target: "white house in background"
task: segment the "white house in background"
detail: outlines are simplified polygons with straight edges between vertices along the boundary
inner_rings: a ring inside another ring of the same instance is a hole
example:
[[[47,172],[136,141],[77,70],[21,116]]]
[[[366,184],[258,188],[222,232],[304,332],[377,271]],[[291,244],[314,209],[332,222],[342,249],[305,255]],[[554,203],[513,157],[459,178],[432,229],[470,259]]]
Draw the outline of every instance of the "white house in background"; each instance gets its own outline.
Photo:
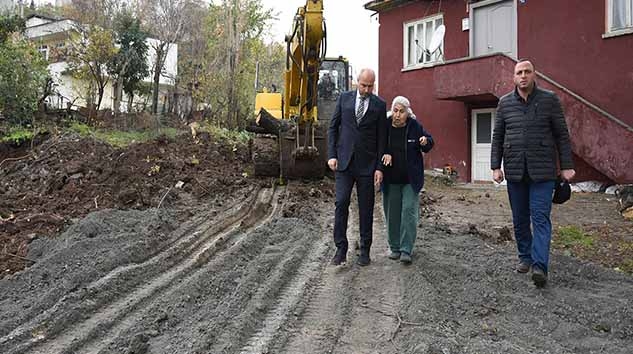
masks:
[[[59,19],[41,15],[31,15],[26,20],[26,35],[29,40],[35,43],[41,53],[49,62],[48,68],[54,83],[55,94],[47,99],[49,106],[56,108],[66,108],[70,102],[75,107],[87,107],[88,93],[87,84],[70,76],[67,72],[68,64],[65,59],[64,50],[69,44],[71,34],[77,29],[77,23],[67,19]],[[178,48],[177,44],[171,43],[169,49],[160,79],[159,112],[167,99],[169,92],[173,87],[177,72]],[[110,81],[105,89],[100,109],[113,109],[115,92]],[[147,38],[148,54],[147,59],[151,71],[156,55],[154,48],[158,40],[151,38]],[[151,102],[150,97],[134,97],[134,109],[142,109],[146,104],[148,109]],[[121,110],[126,111],[128,98],[123,94]],[[142,81],[152,83],[153,75],[151,74]]]

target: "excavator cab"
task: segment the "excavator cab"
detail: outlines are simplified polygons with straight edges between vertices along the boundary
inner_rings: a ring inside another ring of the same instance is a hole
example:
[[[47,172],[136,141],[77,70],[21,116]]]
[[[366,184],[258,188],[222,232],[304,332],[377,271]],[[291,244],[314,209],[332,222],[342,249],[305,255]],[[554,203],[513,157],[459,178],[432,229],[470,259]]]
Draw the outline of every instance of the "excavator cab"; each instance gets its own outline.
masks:
[[[317,107],[319,124],[325,127],[327,133],[327,128],[336,107],[336,103],[340,94],[345,91],[349,91],[351,81],[350,68],[348,60],[342,57],[336,58],[326,58],[322,61],[319,75]]]

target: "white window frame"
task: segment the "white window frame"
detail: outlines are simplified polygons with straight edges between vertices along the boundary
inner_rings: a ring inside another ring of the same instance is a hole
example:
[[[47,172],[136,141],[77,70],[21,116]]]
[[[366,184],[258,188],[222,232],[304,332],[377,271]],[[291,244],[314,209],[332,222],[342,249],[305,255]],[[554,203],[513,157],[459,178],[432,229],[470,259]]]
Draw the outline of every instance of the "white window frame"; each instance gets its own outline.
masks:
[[[38,46],[38,51],[44,58],[44,59],[48,61],[49,59],[49,46],[45,44]]]
[[[613,26],[614,0],[606,0],[606,31],[602,38],[606,38],[625,34],[629,34],[633,33],[633,0],[626,0],[625,17],[625,27],[616,29]]]
[[[408,69],[418,67],[431,66],[440,61],[441,56],[438,50],[429,58],[428,55],[423,55],[421,48],[427,48],[427,39],[430,41],[433,31],[437,28],[436,21],[441,19],[441,24],[444,24],[444,18],[443,13],[440,13],[413,21],[403,23],[403,68]],[[413,28],[413,38],[417,38],[420,43],[416,46],[415,55],[416,60],[413,63],[409,62],[409,29]],[[422,24],[423,30],[426,34],[428,24],[434,25],[430,36],[418,35],[418,27]],[[444,53],[444,42],[443,40],[440,47],[441,53]],[[417,62],[420,57],[424,58],[422,62]]]

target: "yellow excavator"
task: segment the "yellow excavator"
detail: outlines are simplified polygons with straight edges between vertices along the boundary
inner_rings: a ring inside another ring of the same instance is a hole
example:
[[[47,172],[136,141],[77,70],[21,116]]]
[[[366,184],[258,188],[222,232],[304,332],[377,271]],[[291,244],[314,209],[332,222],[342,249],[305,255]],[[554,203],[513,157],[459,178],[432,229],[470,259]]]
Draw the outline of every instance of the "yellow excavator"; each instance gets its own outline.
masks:
[[[283,93],[269,92],[258,93],[255,100],[256,126],[250,130],[257,133],[253,143],[253,159],[256,176],[278,176],[282,179],[289,178],[322,178],[326,170],[327,162],[327,130],[339,93],[349,89],[350,79],[348,62],[344,57],[332,58],[325,58],[326,46],[326,28],[323,16],[323,0],[306,0],[305,5],[297,9],[291,32],[285,38],[287,50],[284,89]]]

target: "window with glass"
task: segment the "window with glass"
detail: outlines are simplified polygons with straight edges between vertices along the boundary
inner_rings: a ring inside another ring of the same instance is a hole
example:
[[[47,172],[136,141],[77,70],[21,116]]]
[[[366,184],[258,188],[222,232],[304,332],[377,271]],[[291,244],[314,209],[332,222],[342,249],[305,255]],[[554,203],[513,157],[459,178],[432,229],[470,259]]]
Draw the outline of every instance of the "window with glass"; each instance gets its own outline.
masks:
[[[317,85],[319,98],[323,99],[336,101],[340,93],[349,89],[349,82],[346,82],[346,76],[347,67],[344,62],[336,60],[327,60],[322,62],[319,73],[319,77]]]
[[[49,49],[47,45],[40,45],[38,48],[38,52],[42,55],[45,60],[48,60],[49,58]]]
[[[409,67],[433,63],[439,61],[443,48],[443,41],[439,50],[431,54],[428,49],[433,33],[439,26],[443,24],[443,17],[441,14],[425,18],[414,22],[404,24],[404,66]]]
[[[608,32],[614,32],[625,29],[629,28],[633,28],[633,18],[632,14],[633,10],[633,0],[607,0],[608,18]]]

